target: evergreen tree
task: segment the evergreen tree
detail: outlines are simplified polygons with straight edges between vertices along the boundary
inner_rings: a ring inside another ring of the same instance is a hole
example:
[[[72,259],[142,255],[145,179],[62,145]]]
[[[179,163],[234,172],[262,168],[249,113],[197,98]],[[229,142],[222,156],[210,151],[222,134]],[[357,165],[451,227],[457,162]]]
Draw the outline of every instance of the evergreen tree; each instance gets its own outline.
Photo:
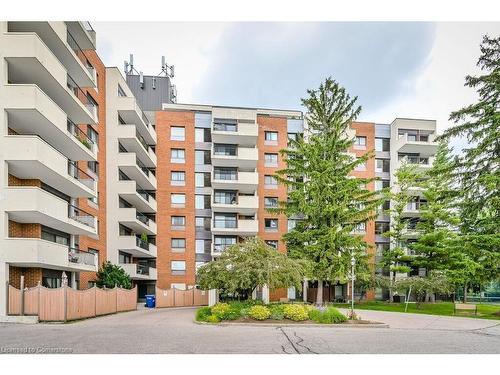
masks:
[[[465,295],[468,282],[481,283],[498,277],[500,273],[500,236],[498,228],[500,227],[500,173],[499,169],[500,159],[500,37],[492,38],[484,36],[480,49],[481,55],[477,64],[483,73],[477,76],[466,76],[465,85],[476,89],[480,100],[451,114],[450,118],[456,125],[446,131],[442,136],[445,140],[454,137],[465,137],[471,146],[463,150],[459,158],[455,175],[460,185],[460,235],[454,247],[462,251],[461,262],[469,265],[467,279],[463,279]]]
[[[121,266],[115,265],[108,261],[101,266],[96,275],[96,285],[101,288],[103,287],[110,288],[119,287],[127,289],[132,289],[132,282],[129,275],[125,271]]]
[[[391,193],[391,207],[389,211],[391,218],[390,230],[382,235],[390,238],[391,242],[391,247],[383,252],[382,259],[379,265],[382,268],[389,269],[390,273],[390,280],[387,281],[389,292],[390,301],[393,302],[393,294],[396,283],[396,277],[398,273],[407,273],[412,270],[408,265],[412,258],[407,254],[406,233],[408,230],[408,219],[404,216],[409,203],[413,200],[413,195],[410,188],[416,188],[418,182],[422,177],[413,165],[402,159],[400,167],[396,170],[395,175],[396,181],[394,189]]]
[[[371,274],[368,264],[366,252],[367,245],[361,235],[354,234],[356,229],[374,216],[376,208],[382,203],[376,192],[369,191],[366,187],[373,179],[355,178],[351,175],[356,167],[374,156],[372,152],[356,159],[348,151],[355,141],[349,135],[351,131],[350,126],[362,110],[356,103],[357,97],[351,98],[344,88],[329,77],[317,90],[308,90],[309,97],[301,100],[307,111],[307,127],[304,138],[292,141],[288,149],[282,151],[288,167],[279,171],[277,177],[280,183],[287,185],[289,192],[288,200],[280,203],[279,208],[273,211],[285,214],[289,217],[301,217],[295,228],[284,236],[290,256],[307,260],[310,264],[310,278],[319,282],[316,303],[322,304],[323,282],[347,282],[350,272],[352,255],[356,260],[356,275],[359,280],[369,278]]]

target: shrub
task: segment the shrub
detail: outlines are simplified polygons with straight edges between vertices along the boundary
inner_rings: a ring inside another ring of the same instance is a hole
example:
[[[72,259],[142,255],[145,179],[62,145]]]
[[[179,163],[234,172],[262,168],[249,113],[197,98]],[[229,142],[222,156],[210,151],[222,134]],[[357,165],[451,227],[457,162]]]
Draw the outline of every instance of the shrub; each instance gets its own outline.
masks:
[[[280,304],[276,304],[269,306],[269,308],[271,313],[271,317],[270,318],[274,320],[283,320],[284,318],[284,305]]]
[[[210,323],[216,323],[220,322],[220,319],[215,315],[210,315],[208,316],[206,321]]]
[[[296,321],[303,321],[308,319],[308,313],[305,306],[304,305],[294,304],[289,304],[284,306],[284,317],[291,320]]]
[[[196,312],[196,320],[199,321],[207,321],[207,319],[211,314],[211,308],[209,307],[200,307]]]
[[[259,320],[264,320],[268,319],[271,315],[271,313],[269,309],[265,306],[259,305],[254,305],[256,306],[252,306],[249,310],[249,315],[252,319]]]
[[[236,320],[241,316],[240,313],[241,310],[238,309],[231,306],[229,311],[224,314],[223,315],[221,318],[223,320]]]
[[[332,307],[328,307],[327,309],[323,310],[314,309],[309,312],[309,319],[322,324],[328,324],[341,323],[346,321],[347,317],[345,316],[336,309]]]
[[[224,319],[223,318],[230,310],[230,306],[226,303],[216,303],[211,309],[211,313],[216,316],[220,319]]]

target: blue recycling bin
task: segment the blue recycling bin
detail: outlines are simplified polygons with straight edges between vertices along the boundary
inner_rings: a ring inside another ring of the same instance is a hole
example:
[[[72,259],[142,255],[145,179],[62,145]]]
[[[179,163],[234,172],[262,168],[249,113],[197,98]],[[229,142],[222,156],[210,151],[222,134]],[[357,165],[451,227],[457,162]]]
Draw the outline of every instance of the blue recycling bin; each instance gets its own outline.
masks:
[[[155,306],[155,295],[146,295],[146,307],[150,308],[154,308]]]

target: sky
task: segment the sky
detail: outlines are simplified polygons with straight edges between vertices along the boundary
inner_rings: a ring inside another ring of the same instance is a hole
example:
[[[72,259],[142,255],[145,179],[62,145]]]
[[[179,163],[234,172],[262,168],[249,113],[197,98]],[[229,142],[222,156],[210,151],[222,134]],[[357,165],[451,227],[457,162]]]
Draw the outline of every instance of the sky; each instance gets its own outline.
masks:
[[[93,26],[97,33],[97,49],[106,66],[117,66],[123,71],[123,63],[133,52],[135,68],[147,75],[158,74],[161,70],[161,55],[165,56],[169,65],[174,64],[179,103],[192,103],[291,109],[302,109],[300,98],[305,97],[307,89],[316,88],[328,75],[344,86],[352,96],[356,96],[363,109],[358,120],[389,124],[395,117],[411,117],[437,120],[438,134],[451,125],[448,114],[477,99],[474,90],[464,86],[464,76],[479,73],[476,63],[479,56],[479,45],[483,35],[498,36],[500,32],[500,23],[479,23],[331,22],[267,23],[245,22],[236,23],[128,22],[94,22]],[[466,145],[464,140],[454,140],[455,149]]]

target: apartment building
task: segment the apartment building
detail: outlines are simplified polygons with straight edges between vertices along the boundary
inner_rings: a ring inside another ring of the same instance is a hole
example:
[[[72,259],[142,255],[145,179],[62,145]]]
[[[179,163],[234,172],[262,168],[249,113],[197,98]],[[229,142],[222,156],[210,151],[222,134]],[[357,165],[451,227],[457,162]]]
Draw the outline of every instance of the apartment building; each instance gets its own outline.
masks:
[[[100,122],[105,110],[100,92],[102,86],[102,65],[95,54],[95,34],[89,24],[80,22],[0,22],[0,276],[0,285],[5,286],[7,282],[19,288],[22,275],[28,288],[39,283],[48,287],[57,287],[65,274],[71,287],[80,287],[80,273],[94,273],[98,266],[98,251],[105,253],[105,244],[99,241],[99,233],[106,230],[102,220],[98,223],[100,203],[98,199],[99,189],[105,189],[104,182],[97,184],[99,173],[95,171],[102,145],[99,141]],[[6,315],[6,287],[0,289],[0,315]]]
[[[106,147],[109,151],[106,160],[107,188],[106,192],[107,204],[107,259],[113,263],[121,266],[129,275],[138,288],[139,298],[143,299],[146,294],[154,294],[155,282],[157,278],[156,261],[157,256],[156,239],[157,231],[156,216],[158,205],[156,200],[157,180],[156,175],[157,158],[156,151],[157,135],[154,127],[141,109],[119,70],[113,67],[106,69],[106,122],[107,126]]]

